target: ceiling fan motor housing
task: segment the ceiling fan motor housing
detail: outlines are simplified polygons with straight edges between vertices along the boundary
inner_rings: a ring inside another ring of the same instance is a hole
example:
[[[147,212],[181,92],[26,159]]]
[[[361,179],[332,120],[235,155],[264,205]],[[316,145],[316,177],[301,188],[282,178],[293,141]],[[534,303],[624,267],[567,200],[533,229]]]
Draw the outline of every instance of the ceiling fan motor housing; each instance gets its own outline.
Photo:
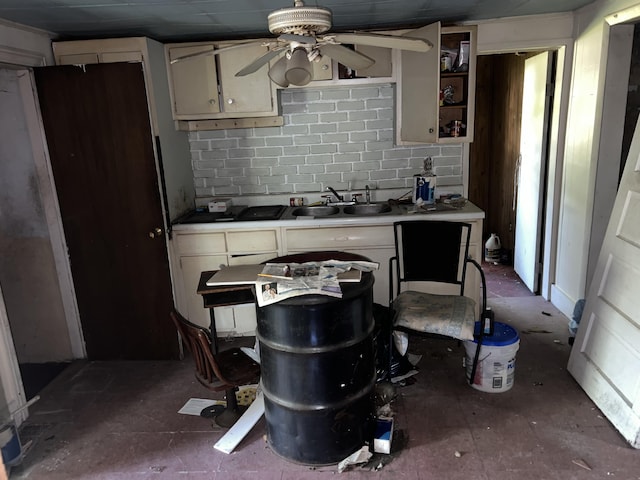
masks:
[[[330,10],[322,7],[308,7],[302,6],[302,2],[296,1],[296,6],[277,10],[268,15],[268,24],[270,32],[277,35],[282,34],[300,34],[307,33],[320,34],[329,30],[332,25],[332,15]]]

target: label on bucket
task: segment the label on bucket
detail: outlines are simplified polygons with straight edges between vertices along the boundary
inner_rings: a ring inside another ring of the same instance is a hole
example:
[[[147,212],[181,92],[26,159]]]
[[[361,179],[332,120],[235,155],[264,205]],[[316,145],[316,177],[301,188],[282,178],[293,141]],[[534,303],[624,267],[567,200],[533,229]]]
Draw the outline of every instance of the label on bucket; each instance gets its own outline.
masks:
[[[506,365],[501,362],[494,362],[493,365],[494,374],[493,378],[492,387],[494,389],[501,389],[505,387],[510,388],[513,384],[515,368],[515,358],[511,358],[506,364]]]
[[[473,388],[483,391],[495,393],[507,391],[512,388],[514,382],[515,372],[515,352],[517,351],[518,343],[510,348],[500,347],[488,347],[482,346],[478,363],[472,385]],[[470,378],[473,365],[476,344],[472,342],[465,342],[466,350],[465,360],[466,374],[467,379]]]

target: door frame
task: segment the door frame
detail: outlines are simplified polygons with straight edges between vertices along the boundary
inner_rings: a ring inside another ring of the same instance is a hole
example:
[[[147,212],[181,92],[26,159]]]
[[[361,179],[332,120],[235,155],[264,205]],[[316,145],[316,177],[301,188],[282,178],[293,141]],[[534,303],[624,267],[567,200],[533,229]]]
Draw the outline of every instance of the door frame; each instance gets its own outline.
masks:
[[[9,412],[16,411],[26,403],[26,397],[20,372],[8,318],[1,286],[0,284],[0,380]],[[27,418],[27,413],[23,410],[13,417],[19,427],[21,422]]]
[[[36,96],[31,67],[45,66],[47,62],[46,57],[42,52],[18,49],[0,45],[0,68],[14,69],[18,71],[18,83],[24,107],[24,112],[31,141],[31,147],[38,174],[38,185],[40,189],[54,257],[72,352],[77,359],[86,357],[79,317],[75,301],[75,292],[71,278],[71,274],[57,201],[55,190],[48,162],[48,158],[44,134],[37,107]],[[16,411],[27,403],[3,296],[0,288],[0,360],[0,377],[9,411]],[[18,426],[28,418],[28,410],[23,409],[13,417]]]
[[[546,300],[550,300],[555,279],[558,233],[564,152],[565,145],[564,136],[559,134],[566,129],[569,101],[569,95],[571,78],[570,74],[573,58],[573,41],[570,37],[548,41],[509,41],[506,47],[502,43],[499,47],[494,44],[478,45],[478,55],[485,55],[529,52],[545,50],[551,50],[556,52],[556,77],[548,144],[549,146],[544,190],[544,206],[542,231],[541,238],[537,239],[541,243],[542,261],[542,270],[540,278],[540,295]],[[463,149],[465,173],[468,177],[469,163],[469,147]]]

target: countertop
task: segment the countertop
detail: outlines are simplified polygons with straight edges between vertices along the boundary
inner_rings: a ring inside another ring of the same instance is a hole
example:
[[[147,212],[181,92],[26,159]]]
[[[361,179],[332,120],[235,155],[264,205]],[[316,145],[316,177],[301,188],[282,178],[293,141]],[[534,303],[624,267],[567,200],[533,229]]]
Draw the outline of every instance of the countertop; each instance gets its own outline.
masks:
[[[241,221],[229,221],[205,223],[175,224],[171,227],[174,232],[196,232],[235,229],[255,229],[280,227],[297,227],[361,225],[384,225],[391,224],[397,221],[426,219],[449,220],[471,220],[484,219],[485,215],[484,211],[472,203],[467,201],[464,207],[458,209],[442,207],[434,211],[421,210],[417,211],[413,205],[393,205],[391,212],[371,215],[348,215],[317,217],[296,217],[291,215],[292,210],[297,207],[287,207],[287,209],[278,220]]]

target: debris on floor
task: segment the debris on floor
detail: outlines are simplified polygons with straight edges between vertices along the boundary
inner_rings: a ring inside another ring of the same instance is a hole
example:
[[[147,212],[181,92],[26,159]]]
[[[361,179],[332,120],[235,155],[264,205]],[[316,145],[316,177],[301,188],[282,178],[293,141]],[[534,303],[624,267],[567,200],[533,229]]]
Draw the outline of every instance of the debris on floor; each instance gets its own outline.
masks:
[[[202,411],[207,408],[212,407],[216,405],[220,405],[224,406],[223,402],[215,400],[198,398],[190,398],[178,412],[180,414],[200,416]]]
[[[521,330],[520,333],[524,334],[539,333],[543,333],[547,334],[552,333],[554,332],[548,330],[537,328],[529,328],[531,329]]]
[[[592,469],[584,460],[580,459],[573,459],[572,462],[573,463],[576,465],[577,465],[586,470],[587,470],[591,471]]]
[[[373,455],[369,450],[369,446],[363,446],[357,451],[352,454],[343,460],[338,464],[338,471],[341,473],[350,466],[360,464],[367,463]]]
[[[379,417],[376,421],[376,426],[374,438],[374,452],[389,454],[391,451],[391,445],[393,433],[393,427],[394,423],[393,418],[389,418]]]
[[[214,445],[215,449],[224,453],[230,454],[255,425],[264,413],[264,400],[262,391],[257,390],[255,400],[250,404],[248,409],[243,414],[240,418]]]

